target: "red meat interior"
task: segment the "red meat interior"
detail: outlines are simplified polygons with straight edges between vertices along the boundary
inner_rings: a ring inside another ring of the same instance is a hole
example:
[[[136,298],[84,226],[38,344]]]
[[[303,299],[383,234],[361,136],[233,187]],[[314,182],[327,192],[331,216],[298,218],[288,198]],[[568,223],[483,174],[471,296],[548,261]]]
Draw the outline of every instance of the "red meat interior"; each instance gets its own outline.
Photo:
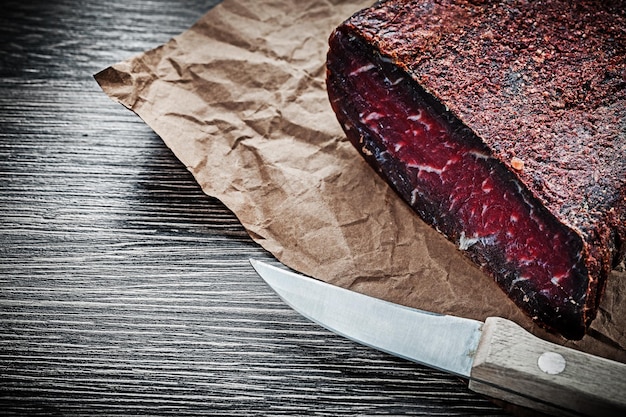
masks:
[[[556,306],[572,307],[584,297],[586,275],[580,261],[581,241],[573,232],[560,224],[538,204],[501,163],[495,160],[482,142],[449,115],[433,110],[433,103],[428,103],[414,81],[384,57],[362,52],[363,47],[353,45],[356,41],[345,36],[343,42],[333,46],[338,58],[329,57],[329,74],[336,72],[342,74],[329,82],[329,92],[334,109],[348,137],[374,166],[385,166],[400,173],[383,173],[405,199],[430,223],[458,244],[459,248],[474,253],[473,258],[489,271],[498,273],[501,286],[509,293],[517,292],[518,304],[528,303],[528,298],[540,294]]]

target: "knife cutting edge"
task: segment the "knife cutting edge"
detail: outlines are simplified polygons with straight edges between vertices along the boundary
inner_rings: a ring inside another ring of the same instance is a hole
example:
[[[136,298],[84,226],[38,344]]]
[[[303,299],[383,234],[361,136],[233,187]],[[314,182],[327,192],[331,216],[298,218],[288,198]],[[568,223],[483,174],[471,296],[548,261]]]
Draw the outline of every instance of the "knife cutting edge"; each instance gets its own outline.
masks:
[[[399,305],[342,288],[259,261],[250,259],[252,266],[273,290],[290,306],[305,317],[338,334],[357,342],[394,355],[469,379],[469,388],[478,393],[550,414],[562,416],[609,416],[622,415],[626,409],[626,364],[591,355],[539,339],[511,321],[496,317],[487,318],[486,322],[452,316],[432,313]]]

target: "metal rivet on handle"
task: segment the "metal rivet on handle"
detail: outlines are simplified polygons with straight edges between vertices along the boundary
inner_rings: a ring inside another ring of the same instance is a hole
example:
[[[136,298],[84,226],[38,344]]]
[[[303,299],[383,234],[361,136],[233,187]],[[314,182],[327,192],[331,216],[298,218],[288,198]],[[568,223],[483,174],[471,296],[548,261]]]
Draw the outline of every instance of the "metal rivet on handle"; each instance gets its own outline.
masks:
[[[564,371],[566,366],[566,362],[565,358],[561,355],[555,352],[544,352],[538,359],[538,365],[541,370],[546,373],[551,375],[555,375],[559,374]]]

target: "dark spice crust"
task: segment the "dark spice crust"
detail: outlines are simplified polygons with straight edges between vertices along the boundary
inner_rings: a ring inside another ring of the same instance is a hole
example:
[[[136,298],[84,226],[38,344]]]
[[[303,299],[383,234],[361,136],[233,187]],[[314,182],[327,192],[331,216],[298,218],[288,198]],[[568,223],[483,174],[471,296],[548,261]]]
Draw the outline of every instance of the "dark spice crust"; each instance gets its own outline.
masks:
[[[341,29],[359,36],[406,71],[427,91],[477,134],[493,152],[493,156],[508,166],[533,195],[562,223],[580,235],[584,245],[583,252],[590,277],[583,320],[588,325],[595,316],[605,280],[611,269],[624,259],[626,246],[626,1],[588,1],[572,2],[560,0],[533,1],[390,0],[379,2],[344,22]],[[524,169],[517,169],[521,160]]]

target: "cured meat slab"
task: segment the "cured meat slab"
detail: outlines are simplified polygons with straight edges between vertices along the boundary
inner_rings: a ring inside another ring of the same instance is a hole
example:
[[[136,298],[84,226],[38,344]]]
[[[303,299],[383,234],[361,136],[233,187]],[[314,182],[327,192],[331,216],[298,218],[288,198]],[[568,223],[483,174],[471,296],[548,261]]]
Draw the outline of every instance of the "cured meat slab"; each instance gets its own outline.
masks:
[[[493,276],[510,298],[539,324],[573,340],[581,338],[595,316],[607,276],[625,257],[626,239],[626,16],[619,2],[513,1],[504,2],[445,0],[382,1],[352,16],[331,34],[327,65],[327,86],[331,104],[348,138],[363,156],[425,221],[442,233],[483,270]]]

